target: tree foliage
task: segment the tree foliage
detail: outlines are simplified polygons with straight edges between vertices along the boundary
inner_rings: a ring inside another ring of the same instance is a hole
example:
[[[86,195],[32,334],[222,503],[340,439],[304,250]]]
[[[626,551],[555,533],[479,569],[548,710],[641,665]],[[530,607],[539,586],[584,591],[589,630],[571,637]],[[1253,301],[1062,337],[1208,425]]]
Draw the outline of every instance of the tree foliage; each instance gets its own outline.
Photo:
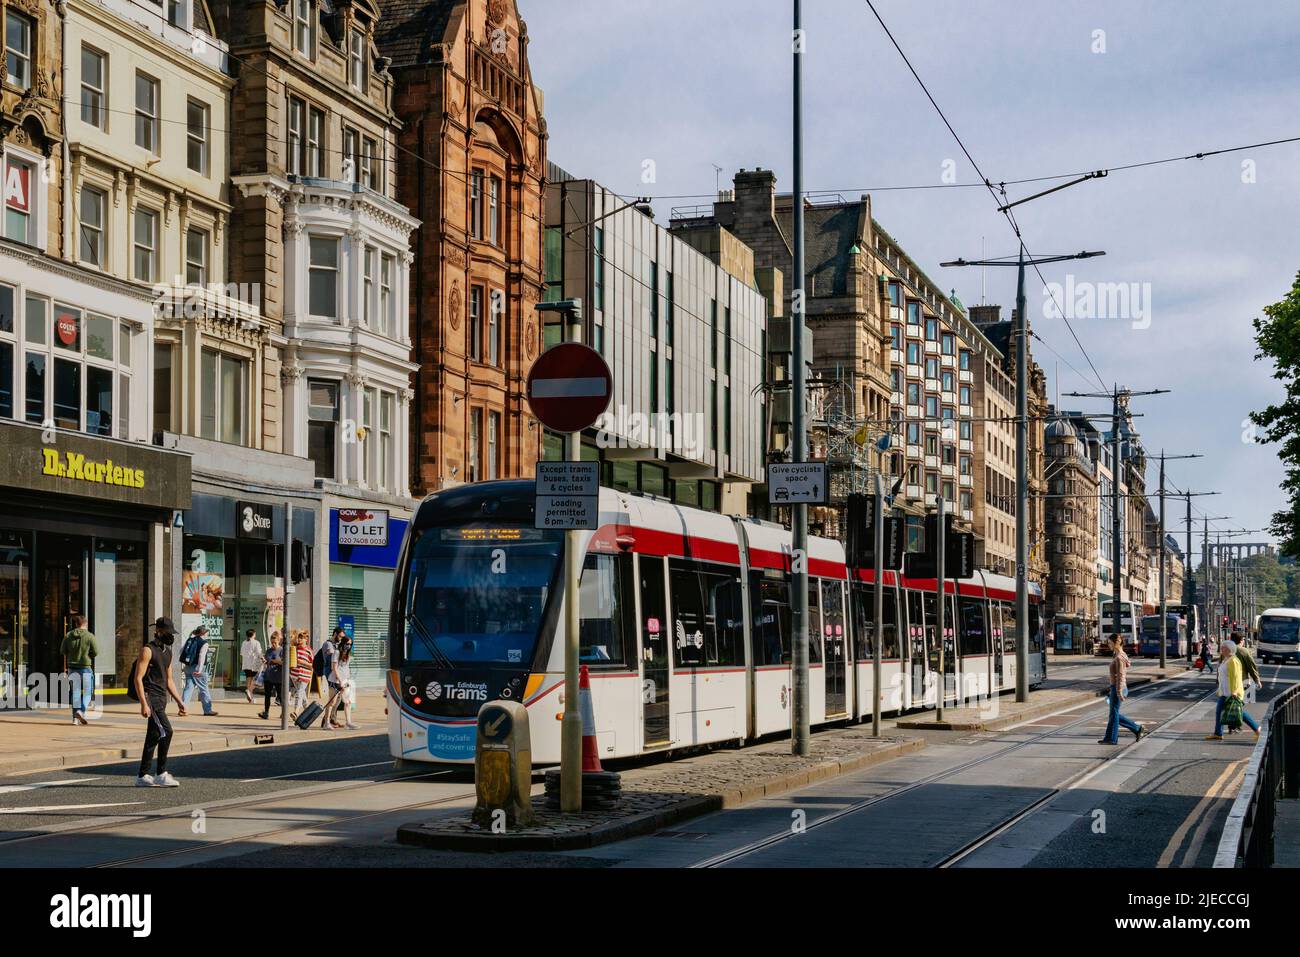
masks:
[[[1264,432],[1255,441],[1280,444],[1279,457],[1284,465],[1285,477],[1281,487],[1287,498],[1287,506],[1273,515],[1270,529],[1279,540],[1283,554],[1293,557],[1300,556],[1300,273],[1286,297],[1264,309],[1265,317],[1253,321],[1258,349],[1256,360],[1271,359],[1274,365],[1274,378],[1283,383],[1285,394],[1283,401],[1251,414],[1251,421]]]

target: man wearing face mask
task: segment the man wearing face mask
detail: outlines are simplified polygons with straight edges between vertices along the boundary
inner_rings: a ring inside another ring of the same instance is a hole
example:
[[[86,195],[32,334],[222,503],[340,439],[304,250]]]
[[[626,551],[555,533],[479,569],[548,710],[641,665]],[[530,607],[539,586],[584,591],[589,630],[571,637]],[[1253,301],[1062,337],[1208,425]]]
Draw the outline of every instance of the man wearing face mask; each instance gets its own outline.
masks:
[[[176,687],[172,673],[172,648],[176,635],[174,626],[169,618],[158,618],[154,624],[154,639],[144,644],[134,670],[135,691],[148,725],[137,783],[138,787],[179,787],[179,782],[165,769],[173,732],[165,711],[168,697],[176,701],[180,717],[187,714],[184,704]],[[157,776],[149,773],[156,748],[157,754]]]

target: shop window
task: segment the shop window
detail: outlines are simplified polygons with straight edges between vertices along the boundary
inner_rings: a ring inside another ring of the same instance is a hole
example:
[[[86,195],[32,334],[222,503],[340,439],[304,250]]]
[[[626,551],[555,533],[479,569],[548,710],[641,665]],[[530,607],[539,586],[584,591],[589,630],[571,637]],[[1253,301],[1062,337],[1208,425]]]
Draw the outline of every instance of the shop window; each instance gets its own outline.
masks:
[[[13,343],[0,339],[0,417],[7,418],[14,418],[14,358],[15,352]]]
[[[173,416],[173,358],[177,347],[169,343],[156,343],[154,347],[154,409],[153,432],[176,431]]]
[[[81,426],[81,364],[63,359],[56,359],[54,365],[53,404],[55,425],[60,429],[79,430]]]
[[[315,464],[315,473],[317,477],[332,479],[336,478],[337,438],[339,411],[339,384],[331,381],[308,379],[308,456]]]
[[[669,565],[672,616],[673,620],[671,633],[676,663],[683,667],[732,666],[744,662],[742,606],[740,581],[733,572],[716,571],[701,563],[671,558]]]
[[[580,585],[580,660],[596,664],[627,664],[624,635],[631,634],[632,597],[629,586],[631,556],[601,555],[588,554],[585,559]]]

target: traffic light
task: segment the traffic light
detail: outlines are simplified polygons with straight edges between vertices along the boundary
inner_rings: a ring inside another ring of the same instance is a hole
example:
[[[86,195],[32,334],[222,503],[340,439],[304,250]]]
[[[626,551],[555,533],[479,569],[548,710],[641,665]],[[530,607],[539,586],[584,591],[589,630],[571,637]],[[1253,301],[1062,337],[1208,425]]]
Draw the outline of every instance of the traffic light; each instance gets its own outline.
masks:
[[[954,528],[955,520],[953,514],[945,514],[943,541],[945,564],[944,572],[947,579],[961,579],[970,577],[974,570],[974,536],[970,533],[959,532]],[[938,573],[937,560],[940,539],[937,513],[926,516],[925,533],[925,548],[920,552],[907,555],[907,574],[912,577],[925,578],[936,578]]]
[[[853,493],[848,496],[847,506],[846,548],[848,564],[854,568],[874,569],[875,563],[874,496],[858,493]],[[886,516],[884,527],[884,546],[885,552],[883,566],[886,570],[901,570],[904,539],[904,521],[898,517]]]

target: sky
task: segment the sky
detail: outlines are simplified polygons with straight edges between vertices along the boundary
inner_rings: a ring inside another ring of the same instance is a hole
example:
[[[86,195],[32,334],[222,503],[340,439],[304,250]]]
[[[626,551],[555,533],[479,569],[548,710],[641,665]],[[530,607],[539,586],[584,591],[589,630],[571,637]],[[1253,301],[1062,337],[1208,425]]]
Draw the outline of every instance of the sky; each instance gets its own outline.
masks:
[[[1108,174],[1016,208],[1026,247],[1034,256],[1104,249],[1104,258],[1043,266],[1083,350],[1031,271],[1026,294],[1035,356],[1047,373],[1049,396],[1060,408],[1109,411],[1107,400],[1068,398],[1060,393],[1098,391],[1112,387],[1172,389],[1171,394],[1134,399],[1135,424],[1150,455],[1201,453],[1204,458],[1167,464],[1172,487],[1222,493],[1195,501],[1193,516],[1232,516],[1212,528],[1262,529],[1284,503],[1276,447],[1252,443],[1247,415],[1283,397],[1268,360],[1256,361],[1252,320],[1288,292],[1300,267],[1300,142]],[[1177,0],[1067,2],[1060,0],[875,0],[876,8],[983,173],[993,182],[1078,172],[1300,136],[1300,9],[1294,0],[1255,0],[1248,4]],[[703,204],[741,168],[773,168],[782,192],[792,188],[791,2],[787,0],[518,0],[529,30],[532,74],[544,93],[551,161],[620,193],[653,196],[658,220],[666,224],[672,207]],[[953,289],[965,304],[1000,303],[1008,316],[1015,297],[1015,269],[940,269],[940,261],[1015,254],[1014,232],[863,0],[804,0],[805,188],[855,198],[870,191],[875,217],[942,288]],[[1130,291],[1130,302],[1089,309],[1089,294],[1121,288]],[[1060,182],[1006,186],[1013,201]],[[1182,534],[1183,503],[1170,501],[1168,526]],[[642,182],[647,159],[653,162],[654,182]],[[1264,532],[1238,541],[1270,540]]]

